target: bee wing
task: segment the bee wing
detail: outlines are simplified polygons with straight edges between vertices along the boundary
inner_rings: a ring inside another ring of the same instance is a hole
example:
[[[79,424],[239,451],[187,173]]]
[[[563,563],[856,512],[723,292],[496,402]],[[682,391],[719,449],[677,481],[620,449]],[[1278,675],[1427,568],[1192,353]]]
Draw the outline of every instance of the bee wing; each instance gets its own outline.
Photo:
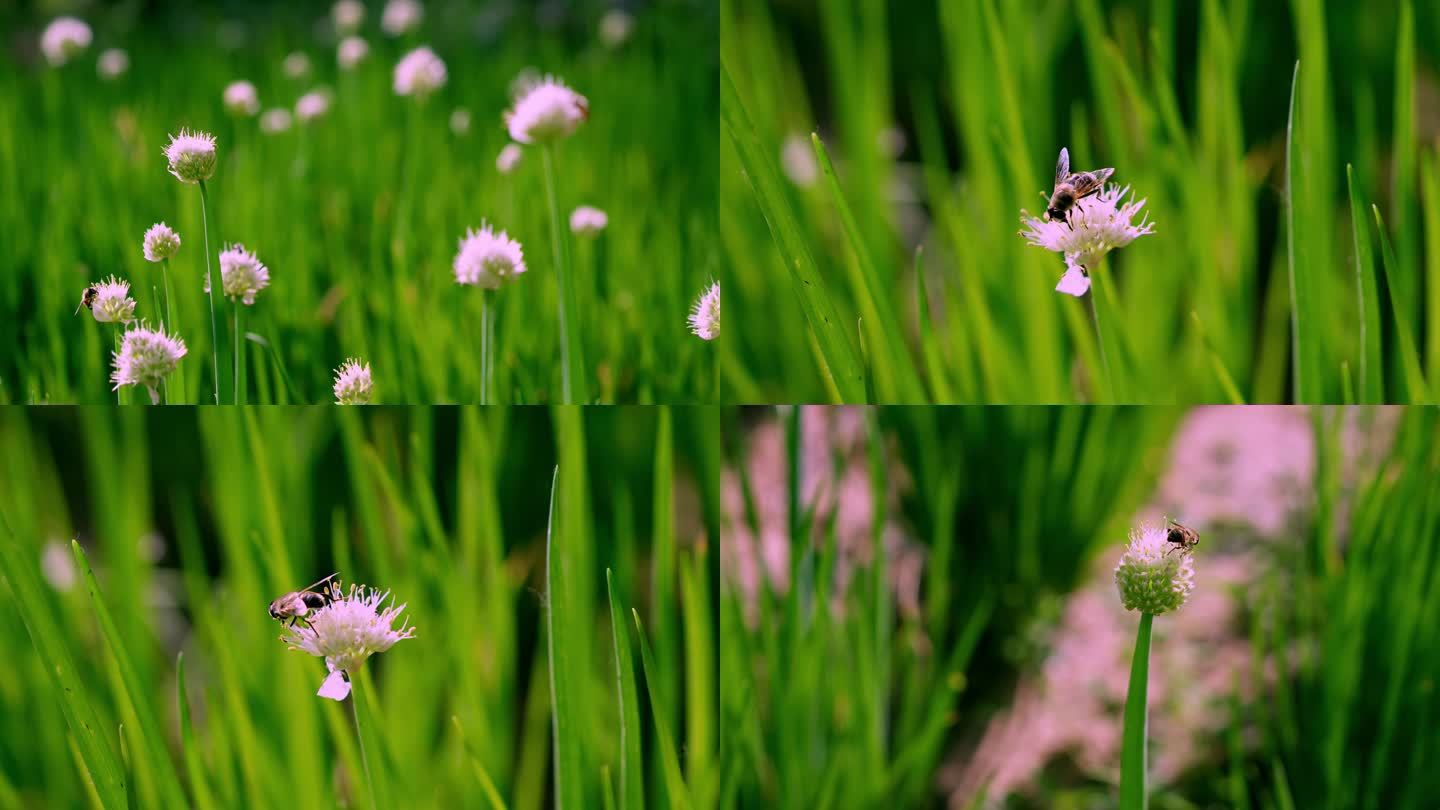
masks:
[[[302,590],[308,591],[338,576],[338,572],[336,572],[308,586]]]
[[[1066,180],[1070,173],[1070,162],[1068,152],[1068,148],[1062,146],[1057,163],[1055,180],[1055,184],[1058,185]]]
[[[1095,178],[1097,184],[1102,184],[1115,172],[1113,167],[1093,171],[1091,173]]]
[[[1095,172],[1088,172],[1071,175],[1067,181],[1074,188],[1074,195],[1077,200],[1097,193],[1100,189],[1104,178],[1109,176],[1109,173],[1113,173],[1113,169],[1108,169]]]

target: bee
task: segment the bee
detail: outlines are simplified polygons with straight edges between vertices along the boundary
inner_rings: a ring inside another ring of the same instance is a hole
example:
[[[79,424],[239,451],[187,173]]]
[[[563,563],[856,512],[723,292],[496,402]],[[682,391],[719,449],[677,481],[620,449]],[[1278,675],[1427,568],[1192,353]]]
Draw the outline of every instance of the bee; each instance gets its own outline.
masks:
[[[1106,168],[1092,171],[1071,173],[1068,148],[1061,148],[1057,164],[1054,189],[1050,197],[1046,214],[1047,219],[1065,222],[1073,231],[1073,226],[1067,218],[1069,210],[1073,207],[1080,211],[1079,201],[1099,192],[1103,183],[1113,174],[1114,168]]]
[[[80,302],[74,314],[78,314],[81,308],[87,309],[91,309],[98,298],[99,290],[95,284],[84,288]]]
[[[1191,551],[1199,542],[1199,535],[1195,530],[1175,521],[1170,520],[1167,532],[1167,542],[1176,545],[1171,550]]]
[[[311,612],[327,606],[339,591],[339,583],[332,583],[324,589],[318,592],[313,589],[326,583],[338,576],[337,572],[301,590],[287,593],[276,599],[269,605],[269,613],[272,618],[284,622],[288,620],[288,624],[293,627],[298,622],[306,622],[306,618]]]

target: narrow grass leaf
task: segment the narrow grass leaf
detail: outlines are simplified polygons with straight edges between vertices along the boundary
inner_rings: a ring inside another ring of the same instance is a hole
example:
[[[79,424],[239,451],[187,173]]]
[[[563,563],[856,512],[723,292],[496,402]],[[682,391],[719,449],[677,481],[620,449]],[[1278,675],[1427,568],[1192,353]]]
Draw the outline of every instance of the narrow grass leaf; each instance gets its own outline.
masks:
[[[606,574],[616,672],[616,694],[619,707],[620,737],[620,751],[619,800],[624,810],[644,810],[644,780],[642,774],[642,754],[639,717],[634,669],[628,627],[619,598],[615,590],[612,573],[608,568]]]
[[[573,624],[572,592],[569,577],[573,565],[572,552],[567,541],[572,536],[569,521],[581,519],[578,515],[557,521],[556,505],[560,471],[558,465],[553,473],[546,550],[546,633],[548,640],[551,710],[553,726],[554,776],[555,806],[561,810],[584,807],[585,801],[581,753],[583,743],[577,723],[581,706],[579,695],[582,662],[575,661],[575,648],[570,643],[573,633],[581,630]]]
[[[1353,167],[1348,163],[1346,167],[1355,253],[1357,309],[1360,314],[1359,345],[1359,402],[1371,404],[1384,402],[1382,339],[1377,281],[1369,230],[1369,221],[1355,181]]]
[[[1421,367],[1409,318],[1404,305],[1395,299],[1396,277],[1399,272],[1397,261],[1378,208],[1372,204],[1372,210],[1379,235],[1384,269],[1391,296],[1392,311],[1396,322],[1396,330],[1401,362],[1408,390],[1406,401],[1415,402],[1429,402],[1429,396]]]
[[[1298,403],[1318,403],[1323,401],[1321,345],[1317,331],[1326,319],[1312,298],[1316,275],[1324,268],[1318,267],[1312,252],[1314,233],[1324,223],[1312,222],[1306,215],[1309,208],[1308,199],[1314,190],[1310,181],[1308,167],[1314,158],[1305,151],[1309,145],[1305,139],[1313,131],[1301,125],[1297,128],[1297,102],[1301,63],[1297,60],[1294,70],[1287,128],[1285,201],[1286,206],[1291,316],[1291,334],[1294,377],[1294,397]]]
[[[1144,810],[1148,805],[1147,777],[1148,715],[1147,695],[1148,689],[1148,672],[1153,614],[1142,613],[1139,622],[1123,719],[1119,810]]]
[[[638,613],[632,608],[631,612],[640,646],[647,687],[650,691],[652,711],[657,732],[657,745],[662,764],[662,771],[672,807],[684,810],[692,806],[680,767],[678,755],[669,720],[658,700],[654,689],[656,665]]]

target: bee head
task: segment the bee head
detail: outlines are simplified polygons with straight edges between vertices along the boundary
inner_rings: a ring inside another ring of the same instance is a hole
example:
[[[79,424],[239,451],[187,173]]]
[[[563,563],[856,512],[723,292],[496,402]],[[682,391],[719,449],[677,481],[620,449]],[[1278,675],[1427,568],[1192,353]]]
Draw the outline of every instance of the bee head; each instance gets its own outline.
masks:
[[[1066,222],[1067,220],[1065,209],[1052,206],[1047,209],[1047,217],[1052,221]]]
[[[271,618],[279,621],[282,617],[281,613],[276,604],[272,602],[268,611]]]

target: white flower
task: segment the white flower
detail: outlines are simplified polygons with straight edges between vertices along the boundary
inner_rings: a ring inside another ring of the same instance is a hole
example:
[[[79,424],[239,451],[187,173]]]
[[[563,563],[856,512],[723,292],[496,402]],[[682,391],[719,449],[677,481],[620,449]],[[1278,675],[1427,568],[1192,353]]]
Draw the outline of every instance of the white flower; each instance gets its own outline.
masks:
[[[210,134],[182,129],[179,135],[171,135],[171,141],[163,151],[167,159],[170,173],[182,182],[194,184],[208,179],[213,175],[216,165],[216,139]]]
[[[449,120],[449,124],[451,129],[454,134],[462,136],[468,134],[471,128],[472,117],[470,111],[464,108],[457,108],[452,113]]]
[[[289,130],[292,125],[293,117],[287,108],[273,108],[265,112],[260,119],[260,129],[267,134],[277,134]]]
[[[1064,254],[1068,268],[1056,290],[1071,295],[1083,295],[1089,288],[1088,271],[1110,251],[1127,245],[1140,236],[1153,233],[1154,226],[1143,218],[1139,224],[1131,224],[1147,200],[1120,203],[1130,189],[1109,185],[1093,196],[1077,202],[1067,215],[1067,221],[1041,219],[1022,211],[1022,224],[1026,227],[1020,233],[1030,244]]]
[[[49,540],[44,546],[41,560],[44,577],[56,591],[66,592],[73,588],[77,579],[77,574],[72,553],[69,547],[55,540]]]
[[[629,38],[634,26],[634,18],[622,9],[611,9],[605,13],[601,19],[599,31],[601,41],[607,46],[613,48],[620,46]]]
[[[806,187],[814,185],[818,178],[819,170],[809,138],[793,133],[785,138],[782,147],[781,161],[783,169],[792,182],[799,186]]]
[[[396,66],[394,73],[394,90],[398,95],[423,97],[443,86],[447,78],[447,70],[442,60],[428,47],[422,46],[406,54]]]
[[[123,49],[111,48],[101,52],[97,61],[97,72],[100,77],[107,80],[113,80],[124,74],[129,68],[129,56]]]
[[[283,64],[283,70],[288,77],[294,79],[302,78],[309,74],[311,67],[309,58],[305,53],[297,51],[289,54],[285,57]]]
[[[337,404],[352,405],[371,404],[373,395],[373,386],[370,365],[355,358],[350,358],[335,372],[334,393]]]
[[[503,231],[496,232],[490,225],[482,223],[480,230],[470,229],[460,241],[459,250],[452,265],[458,284],[478,286],[485,289],[498,289],[501,285],[526,271],[522,246]]]
[[[127,323],[133,320],[136,303],[129,295],[129,283],[111,276],[101,282],[91,285],[97,295],[90,308],[92,315],[98,323]]]
[[[1115,570],[1115,579],[1122,603],[1127,610],[1138,610],[1155,616],[1176,610],[1185,604],[1195,585],[1195,574],[1191,553],[1168,541],[1168,530],[1166,526],[1148,525],[1132,530],[1129,542]]]
[[[597,235],[607,227],[608,217],[604,211],[590,206],[580,206],[573,211],[570,220],[570,227],[573,233],[583,236],[592,236]]]
[[[346,71],[352,70],[361,62],[367,58],[370,50],[367,41],[357,36],[348,36],[339,43],[337,50],[337,61],[340,68]]]
[[[330,97],[326,92],[318,90],[306,93],[297,100],[295,111],[297,120],[302,124],[308,123],[326,114],[330,107]]]
[[[187,351],[184,342],[179,337],[166,334],[162,331],[148,328],[142,324],[132,328],[123,334],[120,352],[114,353],[114,370],[110,376],[116,390],[125,385],[143,385],[149,390],[152,402],[158,404],[159,394],[157,389],[164,377],[173,371]]]
[[[164,222],[159,222],[151,226],[144,234],[142,242],[143,253],[146,260],[157,263],[174,256],[182,243],[178,234]]]
[[[332,19],[337,31],[343,34],[351,33],[359,28],[363,22],[365,15],[365,6],[358,0],[339,0],[332,7]]]
[[[41,38],[41,49],[50,65],[57,67],[64,64],[72,57],[87,49],[92,41],[92,31],[86,23],[76,18],[67,16],[56,18],[46,27]]]
[[[499,153],[496,160],[496,167],[503,174],[509,174],[518,164],[522,156],[522,149],[518,144],[512,143],[508,143]]]
[[[382,13],[381,28],[388,35],[392,37],[402,36],[417,27],[423,18],[424,14],[423,6],[416,0],[389,0]]]
[[[504,120],[512,140],[524,144],[551,142],[572,135],[589,116],[588,100],[568,87],[560,80],[549,76],[535,83],[526,82],[512,108],[505,113]]]
[[[692,332],[704,340],[714,340],[720,333],[720,285],[718,281],[711,284],[693,304],[688,320]]]
[[[267,267],[259,261],[256,255],[248,251],[240,244],[234,244],[220,253],[219,260],[222,288],[225,295],[233,300],[238,299],[246,305],[253,305],[258,292],[269,286],[270,275]]]
[[[230,114],[245,117],[254,116],[260,109],[257,89],[250,81],[239,80],[230,83],[225,89],[223,95],[224,106]]]
[[[371,655],[386,651],[399,641],[415,637],[413,628],[408,625],[408,617],[397,630],[393,625],[407,604],[395,605],[390,592],[352,584],[348,592],[341,597],[338,586],[332,586],[332,601],[309,614],[304,624],[286,627],[281,638],[290,647],[324,659],[330,674],[323,683],[317,695],[342,701],[350,692],[349,675],[357,670]],[[390,607],[382,606],[388,598]]]

